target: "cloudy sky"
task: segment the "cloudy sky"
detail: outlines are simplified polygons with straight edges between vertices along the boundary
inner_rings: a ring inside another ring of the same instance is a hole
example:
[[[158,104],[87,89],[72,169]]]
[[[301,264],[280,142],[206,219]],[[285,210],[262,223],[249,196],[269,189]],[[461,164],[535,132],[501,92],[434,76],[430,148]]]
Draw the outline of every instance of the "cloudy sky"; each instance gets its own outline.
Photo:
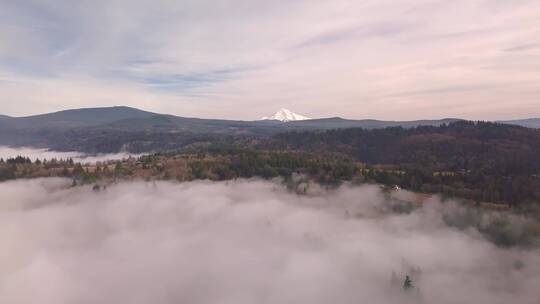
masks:
[[[536,0],[351,0],[244,1],[207,0],[79,0],[0,0],[0,113],[19,116],[71,108],[118,105],[127,105],[153,111],[187,116],[240,119],[257,119],[284,107],[310,117],[340,116],[350,118],[408,119],[455,117],[474,119],[504,119],[540,116],[540,2]]]

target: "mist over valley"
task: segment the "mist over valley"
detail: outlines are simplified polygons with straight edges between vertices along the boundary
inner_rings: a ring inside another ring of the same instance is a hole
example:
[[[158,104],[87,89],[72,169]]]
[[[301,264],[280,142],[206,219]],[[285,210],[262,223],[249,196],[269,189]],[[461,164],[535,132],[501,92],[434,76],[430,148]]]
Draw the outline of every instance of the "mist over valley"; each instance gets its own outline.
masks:
[[[185,302],[194,303],[281,303],[294,302],[327,303],[334,300],[343,303],[373,302],[380,303],[461,303],[465,302],[490,303],[536,303],[540,272],[540,249],[536,247],[497,247],[473,227],[461,229],[449,225],[448,218],[464,213],[462,207],[450,201],[442,203],[436,197],[428,199],[408,212],[398,212],[397,206],[415,194],[399,191],[389,196],[375,186],[354,187],[346,185],[334,190],[314,187],[300,196],[278,182],[247,180],[224,182],[199,181],[180,184],[165,182],[122,182],[97,192],[90,186],[72,188],[70,179],[47,178],[0,183],[0,234],[4,250],[0,257],[0,301],[8,303],[86,303],[90,302],[167,303]],[[410,289],[403,289],[405,275],[412,280]],[[509,221],[520,221],[510,216]]]

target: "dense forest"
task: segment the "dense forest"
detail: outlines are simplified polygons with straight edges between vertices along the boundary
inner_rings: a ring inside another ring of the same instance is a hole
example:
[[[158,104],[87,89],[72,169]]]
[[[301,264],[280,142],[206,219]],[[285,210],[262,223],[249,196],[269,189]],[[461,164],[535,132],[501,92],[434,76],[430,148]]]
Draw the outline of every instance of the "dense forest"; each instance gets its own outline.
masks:
[[[263,147],[281,150],[297,150],[309,152],[341,154],[372,164],[392,164],[407,167],[408,165],[419,166],[431,171],[480,171],[484,173],[505,175],[520,174],[537,174],[540,169],[540,130],[484,122],[468,122],[464,121],[438,127],[424,126],[406,129],[401,127],[371,130],[357,129],[332,130],[321,132],[291,132],[279,134],[264,142]]]
[[[504,202],[514,204],[537,203],[540,199],[540,130],[494,123],[461,121],[438,127],[426,126],[406,129],[401,127],[371,130],[359,129],[332,130],[321,132],[291,132],[279,134],[267,140],[257,144],[259,148],[283,151],[300,151],[333,157],[349,157],[353,160],[360,161],[371,167],[383,169],[370,171],[376,181],[388,184],[395,184],[411,190],[427,192],[440,193],[451,196],[465,197],[481,201]]]
[[[454,197],[509,206],[519,209],[534,209],[540,207],[540,130],[494,123],[461,121],[436,127],[428,126],[409,128],[395,127],[369,130],[356,128],[313,132],[287,132],[268,137],[245,136],[183,137],[183,148],[177,149],[177,139],[182,134],[172,134],[152,138],[163,142],[162,148],[169,151],[108,164],[86,165],[76,164],[68,160],[53,160],[33,162],[23,157],[0,161],[0,181],[19,177],[63,176],[70,177],[80,182],[93,182],[105,178],[141,178],[174,179],[180,181],[199,179],[223,180],[254,177],[271,178],[279,176],[287,179],[296,174],[308,176],[312,180],[325,185],[334,186],[346,181],[358,183],[377,183],[391,187],[398,187],[418,192],[441,194],[445,197]],[[114,139],[102,134],[107,147],[118,147]],[[138,137],[139,141],[131,141],[133,147],[146,144],[145,137]],[[130,138],[122,138],[123,143]]]

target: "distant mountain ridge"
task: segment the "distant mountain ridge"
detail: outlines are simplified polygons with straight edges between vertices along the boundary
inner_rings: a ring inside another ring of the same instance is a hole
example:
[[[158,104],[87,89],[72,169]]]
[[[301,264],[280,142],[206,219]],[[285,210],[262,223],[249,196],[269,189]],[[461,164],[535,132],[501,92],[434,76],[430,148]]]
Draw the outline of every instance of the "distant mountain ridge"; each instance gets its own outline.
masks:
[[[68,126],[72,127],[77,126],[96,125],[110,123],[124,119],[141,118],[149,118],[158,114],[137,109],[124,106],[116,106],[114,107],[109,107],[87,108],[65,110],[51,113],[20,117],[11,117],[10,122],[18,127],[45,126]]]
[[[427,120],[405,121],[385,121],[369,119],[357,120],[351,120],[338,117],[334,117],[332,118],[314,119],[302,121],[294,121],[289,123],[287,127],[291,128],[298,127],[296,128],[319,129],[332,129],[355,128],[374,129],[392,127],[400,127],[409,128],[423,125],[428,126],[439,126],[443,124],[447,124],[459,121],[463,119],[449,118],[437,120]]]
[[[437,120],[397,121],[385,121],[368,119],[360,120],[353,120],[336,117],[330,118],[312,119],[302,116],[293,116],[294,120],[290,120],[290,113],[283,113],[283,120],[269,120],[247,121],[193,118],[155,113],[123,106],[77,109],[24,117],[14,117],[0,116],[0,145],[41,147],[64,151],[76,151],[97,153],[114,152],[125,150],[136,152],[158,151],[178,148],[191,144],[200,143],[217,138],[224,140],[229,137],[261,138],[288,131],[310,131],[351,128],[378,129],[389,127],[413,128],[419,126],[437,126],[457,122],[461,119],[452,118]]]
[[[264,117],[260,119],[263,120],[275,120],[283,122],[299,121],[312,119],[305,116],[297,114],[287,109],[283,108],[279,110],[273,115],[269,117]]]
[[[540,129],[540,118],[529,118],[531,119],[512,120],[502,121],[498,121],[502,123],[516,125],[525,127],[529,128],[533,128]]]
[[[154,126],[176,128],[186,125],[195,128],[203,126],[213,126],[223,128],[223,126],[233,127],[255,127],[279,129],[290,129],[301,128],[314,129],[351,128],[355,127],[366,128],[383,128],[393,126],[412,127],[420,125],[437,125],[459,121],[460,119],[451,118],[438,120],[396,121],[386,121],[369,119],[357,120],[344,119],[339,117],[312,119],[292,112],[286,109],[282,109],[273,116],[265,120],[247,121],[216,119],[192,118],[151,112],[125,106],[106,107],[73,109],[50,113],[23,117],[12,117],[0,115],[0,118],[4,118],[8,121],[7,127],[24,129],[33,128],[73,128],[90,127],[121,128],[125,130],[134,129],[139,130],[145,128],[150,131]]]

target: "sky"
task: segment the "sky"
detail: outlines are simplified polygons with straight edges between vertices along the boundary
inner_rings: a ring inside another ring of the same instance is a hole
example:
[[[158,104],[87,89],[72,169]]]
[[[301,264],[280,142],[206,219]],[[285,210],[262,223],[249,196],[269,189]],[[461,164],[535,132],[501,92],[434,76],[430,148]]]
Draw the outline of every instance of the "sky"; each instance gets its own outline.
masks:
[[[354,0],[293,0],[289,1],[165,0],[0,0],[0,114],[22,116],[73,108],[123,105],[181,116],[251,120],[270,115],[282,107],[312,118],[338,116],[357,119],[366,118],[403,120],[453,117],[488,120],[540,117],[540,2],[536,0]]]

